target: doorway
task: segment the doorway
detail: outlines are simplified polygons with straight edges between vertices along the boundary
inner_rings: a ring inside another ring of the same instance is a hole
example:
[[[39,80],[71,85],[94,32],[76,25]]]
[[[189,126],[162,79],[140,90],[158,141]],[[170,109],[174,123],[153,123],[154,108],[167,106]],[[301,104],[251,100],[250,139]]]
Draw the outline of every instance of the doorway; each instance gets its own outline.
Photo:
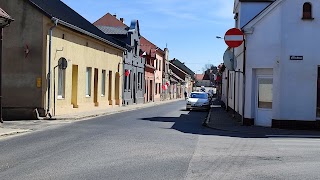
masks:
[[[94,96],[93,101],[94,99],[94,104],[95,106],[99,106],[98,99],[98,70],[96,67],[94,70]]]
[[[71,103],[73,106],[73,108],[78,108],[78,104],[77,100],[78,100],[77,96],[78,92],[78,65],[72,65],[72,84],[71,99]]]
[[[273,80],[272,76],[259,76],[257,77],[256,90],[256,112],[255,125],[260,126],[271,127],[272,125],[272,113],[273,93]]]
[[[109,105],[112,105],[112,71],[109,71],[109,76],[108,91],[108,97]]]
[[[316,115],[317,119],[320,119],[320,67],[318,67],[317,83],[317,104]]]
[[[150,90],[149,95],[149,102],[152,102],[154,93],[153,92],[153,82],[154,81],[150,80],[150,84],[149,89]]]
[[[116,105],[120,105],[120,74],[117,72],[115,76],[115,93]]]
[[[134,76],[133,87],[133,103],[136,103],[136,75],[134,72]]]

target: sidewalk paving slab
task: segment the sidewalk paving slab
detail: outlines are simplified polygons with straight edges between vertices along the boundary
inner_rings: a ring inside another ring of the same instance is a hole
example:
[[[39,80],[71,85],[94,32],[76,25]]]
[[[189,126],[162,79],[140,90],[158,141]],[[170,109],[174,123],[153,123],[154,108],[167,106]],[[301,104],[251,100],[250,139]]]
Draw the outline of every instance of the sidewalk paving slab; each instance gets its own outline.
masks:
[[[320,131],[308,130],[298,130],[282,129],[266,127],[254,126],[243,126],[237,119],[232,117],[227,111],[219,106],[215,105],[217,106],[212,106],[212,107],[206,121],[206,126],[212,129],[237,133],[249,134],[253,135],[253,134],[261,136],[270,137],[309,137],[320,138]]]

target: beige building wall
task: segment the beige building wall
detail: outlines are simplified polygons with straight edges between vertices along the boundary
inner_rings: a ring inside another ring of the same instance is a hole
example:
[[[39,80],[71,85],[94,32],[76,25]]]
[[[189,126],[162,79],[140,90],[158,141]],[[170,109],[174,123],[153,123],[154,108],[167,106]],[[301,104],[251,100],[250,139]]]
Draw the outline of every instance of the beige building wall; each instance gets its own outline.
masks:
[[[52,77],[51,81],[52,85],[51,99],[51,107],[50,109],[53,115],[58,115],[79,112],[97,110],[109,108],[116,106],[121,106],[122,92],[122,82],[123,70],[122,66],[123,52],[120,50],[90,37],[71,30],[60,25],[59,25],[53,30],[52,47]],[[58,96],[58,68],[54,68],[62,56],[68,61],[68,66],[65,72],[65,80],[64,97]],[[86,95],[86,89],[87,85],[86,76],[86,69],[87,67],[91,68],[90,92],[90,96]],[[54,24],[46,17],[46,23],[44,23],[44,32],[48,32],[50,27]],[[103,69],[105,72],[105,94],[102,93],[102,88],[103,82],[102,73]],[[46,38],[46,47],[49,47],[49,37],[48,33],[43,33]],[[48,48],[45,49],[48,55]],[[48,101],[46,97],[44,101]]]

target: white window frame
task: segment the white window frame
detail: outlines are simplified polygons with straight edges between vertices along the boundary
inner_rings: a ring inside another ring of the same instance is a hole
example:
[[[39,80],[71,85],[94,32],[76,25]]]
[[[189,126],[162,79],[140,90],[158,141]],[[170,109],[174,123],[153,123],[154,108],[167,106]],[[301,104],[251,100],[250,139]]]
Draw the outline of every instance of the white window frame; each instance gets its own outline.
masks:
[[[65,84],[66,74],[66,70],[58,68],[58,94],[57,98],[60,99],[64,99],[65,97]]]
[[[91,89],[92,73],[92,67],[87,67],[86,70],[86,97],[91,97]]]
[[[106,70],[102,70],[102,74],[101,81],[102,79],[101,88],[101,96],[104,97],[106,93]]]

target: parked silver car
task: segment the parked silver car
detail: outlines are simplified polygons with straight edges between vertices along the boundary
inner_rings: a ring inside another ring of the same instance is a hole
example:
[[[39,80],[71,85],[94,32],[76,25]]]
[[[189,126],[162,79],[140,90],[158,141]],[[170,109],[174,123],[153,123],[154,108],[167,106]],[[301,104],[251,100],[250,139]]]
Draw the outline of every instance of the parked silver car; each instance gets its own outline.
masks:
[[[187,99],[186,106],[186,110],[196,109],[199,110],[209,110],[210,108],[210,101],[207,93],[205,92],[192,92],[188,98]]]

